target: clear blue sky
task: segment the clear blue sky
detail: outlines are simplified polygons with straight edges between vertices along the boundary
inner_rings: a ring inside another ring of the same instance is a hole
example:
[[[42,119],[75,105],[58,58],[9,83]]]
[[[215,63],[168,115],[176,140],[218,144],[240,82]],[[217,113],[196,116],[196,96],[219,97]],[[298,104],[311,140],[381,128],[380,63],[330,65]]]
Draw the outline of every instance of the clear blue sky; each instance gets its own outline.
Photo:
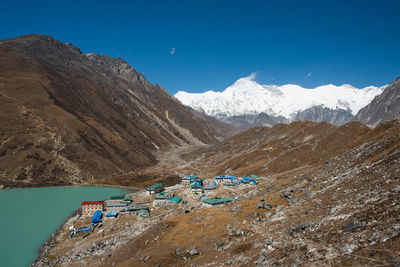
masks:
[[[346,83],[359,87],[387,84],[400,75],[400,1],[377,0],[347,1],[216,1],[149,1],[75,1],[5,1],[1,3],[0,30],[0,39],[6,39],[26,34],[34,33],[50,35],[63,42],[70,42],[86,52],[93,52],[123,58],[152,82],[160,84],[172,94],[179,90],[198,92],[209,90],[222,90],[239,78],[258,72],[256,82],[267,84],[279,84],[294,83],[309,88],[330,83],[338,85]],[[176,53],[171,53],[173,47]]]

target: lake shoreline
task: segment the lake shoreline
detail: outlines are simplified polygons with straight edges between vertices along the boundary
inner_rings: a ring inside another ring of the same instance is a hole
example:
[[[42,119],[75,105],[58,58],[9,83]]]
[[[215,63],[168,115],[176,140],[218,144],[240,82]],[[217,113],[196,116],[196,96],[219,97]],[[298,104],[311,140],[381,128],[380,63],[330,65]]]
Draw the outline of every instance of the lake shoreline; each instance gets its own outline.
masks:
[[[7,187],[3,185],[4,187],[0,189],[1,190],[5,190],[24,189],[43,188],[53,188],[72,187],[106,187],[117,188],[126,190],[135,191],[144,190],[144,188],[137,187],[131,186],[116,185],[104,184],[73,184],[63,185],[42,185],[30,184],[29,186],[13,187]]]
[[[77,210],[75,210],[72,214],[67,217],[64,221],[46,240],[39,248],[37,252],[38,255],[34,261],[31,265],[32,266],[36,266],[41,260],[45,259],[44,254],[49,251],[54,247],[55,243],[54,243],[57,238],[62,232],[62,228],[64,228],[67,222],[78,215]],[[77,187],[86,186],[105,187],[109,187],[127,190],[132,191],[127,193],[134,193],[139,191],[138,189],[126,186],[121,186],[113,185],[113,186],[101,184],[96,184],[98,185],[81,185],[61,186],[62,187]],[[59,186],[48,186],[51,187],[58,188]]]
[[[0,244],[4,249],[0,254],[2,257],[1,261],[3,266],[30,266],[38,261],[43,255],[47,255],[52,247],[57,244],[57,239],[63,231],[63,227],[72,223],[76,218],[78,208],[79,210],[82,201],[91,200],[104,200],[116,195],[130,194],[139,190],[131,187],[120,186],[92,185],[73,185],[71,186],[59,186],[28,188],[12,188],[18,190],[0,190],[0,200],[5,201],[9,201],[10,205],[3,206],[1,211],[9,215],[2,222],[0,230],[3,240]],[[31,227],[25,227],[25,217],[29,217],[31,221]],[[12,237],[16,241],[12,244],[8,244],[6,240]],[[26,209],[23,213],[19,212],[22,209]],[[16,230],[19,234],[13,234]],[[17,217],[22,214],[23,218]],[[15,254],[19,249],[18,256]]]
[[[37,256],[31,265],[31,266],[35,266],[43,257],[41,256],[48,251],[53,247],[54,247],[54,242],[56,239],[56,237],[60,235],[62,229],[68,221],[78,215],[77,210],[75,210],[72,214],[68,216],[60,226],[55,230],[38,249],[37,254]]]

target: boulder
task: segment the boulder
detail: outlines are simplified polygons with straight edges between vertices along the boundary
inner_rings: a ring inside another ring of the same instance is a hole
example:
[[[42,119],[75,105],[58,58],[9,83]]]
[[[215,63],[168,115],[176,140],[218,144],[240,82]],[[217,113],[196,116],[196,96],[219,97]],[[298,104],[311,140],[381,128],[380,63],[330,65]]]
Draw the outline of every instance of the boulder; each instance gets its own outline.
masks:
[[[359,221],[355,218],[351,220],[350,223],[347,224],[344,230],[346,232],[352,232],[357,229],[363,227],[365,224],[365,222],[361,222]]]
[[[194,248],[190,250],[189,253],[191,255],[198,255],[199,253],[197,249],[195,248]]]
[[[260,209],[264,209],[268,210],[272,209],[272,204],[270,202],[266,201],[261,201],[257,203],[257,208]]]

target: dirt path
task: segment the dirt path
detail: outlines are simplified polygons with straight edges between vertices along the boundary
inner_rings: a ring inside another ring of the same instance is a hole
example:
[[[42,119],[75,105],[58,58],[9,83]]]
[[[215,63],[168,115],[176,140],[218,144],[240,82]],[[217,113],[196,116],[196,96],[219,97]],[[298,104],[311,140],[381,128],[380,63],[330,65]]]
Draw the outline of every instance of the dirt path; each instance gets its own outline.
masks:
[[[183,158],[182,155],[187,154],[202,148],[206,147],[206,144],[201,146],[192,146],[176,147],[168,151],[161,153],[157,155],[157,159],[159,162],[155,165],[148,168],[143,171],[143,173],[154,174],[156,173],[164,175],[181,175],[180,171],[185,171],[189,169],[190,170],[193,162]],[[194,168],[193,171],[197,171]]]

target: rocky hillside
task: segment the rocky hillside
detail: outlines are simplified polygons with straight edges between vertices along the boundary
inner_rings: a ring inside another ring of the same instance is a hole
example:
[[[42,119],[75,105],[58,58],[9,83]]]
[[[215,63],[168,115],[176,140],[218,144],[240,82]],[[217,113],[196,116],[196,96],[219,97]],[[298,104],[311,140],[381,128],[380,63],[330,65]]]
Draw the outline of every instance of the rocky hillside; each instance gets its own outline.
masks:
[[[400,78],[397,78],[394,82],[383,91],[383,93],[375,97],[370,104],[360,110],[357,115],[356,119],[368,125],[375,126],[381,122],[390,120],[400,118]]]
[[[0,184],[11,187],[20,186],[83,183],[92,183],[110,176],[134,171],[156,163],[154,153],[174,146],[197,145],[213,143],[217,140],[214,130],[197,118],[159,85],[153,85],[122,59],[114,59],[107,56],[81,53],[80,49],[70,44],[64,44],[48,36],[38,35],[28,35],[0,41]]]
[[[189,107],[188,107],[196,118],[201,121],[205,123],[209,128],[213,129],[220,141],[221,140],[230,137],[240,132],[240,127],[235,127],[235,125],[233,125],[227,124],[213,117],[207,115],[201,112],[195,110]]]
[[[299,168],[307,168],[313,166],[318,166],[336,155],[343,153],[351,149],[356,139],[364,137],[372,130],[358,122],[352,122],[342,126],[335,126],[326,122],[318,123],[309,121],[299,122],[288,124],[279,124],[272,127],[256,127],[221,142],[213,146],[206,147],[180,155],[180,160],[185,161],[185,165],[169,163],[161,168],[166,170],[170,169],[171,174],[176,171],[171,166],[188,166],[187,173],[198,173],[203,176],[227,174],[240,175],[246,175],[250,173],[255,173],[266,175],[288,171]],[[205,169],[201,166],[213,166]]]
[[[220,120],[233,127],[244,130],[250,129],[250,128],[258,126],[271,126],[275,125],[279,123],[289,123],[289,120],[282,116],[275,117],[275,116],[268,115],[267,113],[262,112],[258,114],[234,115],[236,116],[220,116],[219,119]]]
[[[325,121],[331,123],[335,125],[342,125],[348,122],[352,121],[354,116],[352,114],[349,110],[341,109],[330,109],[326,107],[320,106],[314,106],[303,111],[297,112],[293,119],[295,121],[304,121],[308,120],[312,121],[321,122]]]
[[[208,207],[201,205],[201,200],[180,185],[167,188],[167,192],[183,198],[186,204],[157,206],[152,205],[153,196],[146,196],[144,192],[133,194],[134,202],[147,204],[151,210],[151,218],[139,218],[135,216],[124,214],[115,219],[105,219],[101,228],[85,239],[68,240],[68,228],[74,220],[84,225],[90,218],[74,218],[67,222],[57,235],[43,248],[41,256],[34,266],[192,266],[400,266],[400,120],[393,120],[371,129],[358,122],[352,122],[339,127],[326,123],[298,122],[287,125],[280,124],[273,127],[260,127],[249,130],[209,148],[186,153],[176,159],[174,169],[171,162],[159,162],[159,169],[183,174],[192,172],[207,177],[213,174],[247,175],[254,173],[262,175],[257,185],[219,186],[215,192],[205,192],[208,198],[219,197],[234,197],[233,201],[222,206]]]

